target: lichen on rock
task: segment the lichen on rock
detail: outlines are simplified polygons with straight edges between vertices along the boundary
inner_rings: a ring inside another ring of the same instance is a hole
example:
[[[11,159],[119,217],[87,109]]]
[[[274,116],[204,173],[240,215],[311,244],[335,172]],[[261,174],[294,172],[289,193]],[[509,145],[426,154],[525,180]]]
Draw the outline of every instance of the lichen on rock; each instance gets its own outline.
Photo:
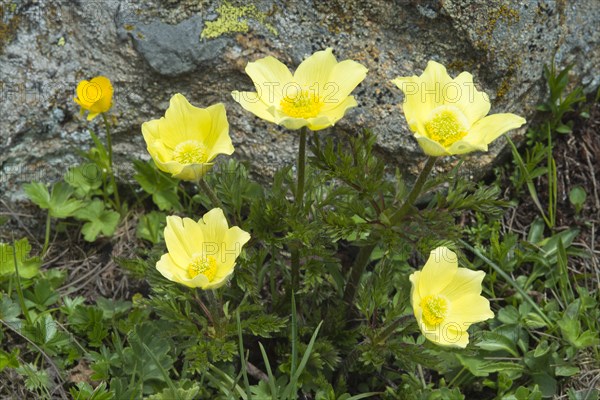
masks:
[[[275,36],[279,33],[273,25],[266,22],[267,14],[259,11],[254,4],[236,7],[225,1],[216,10],[219,16],[215,21],[207,21],[200,37],[210,39],[215,38],[228,33],[246,33],[249,29],[249,20],[252,19],[256,21]]]

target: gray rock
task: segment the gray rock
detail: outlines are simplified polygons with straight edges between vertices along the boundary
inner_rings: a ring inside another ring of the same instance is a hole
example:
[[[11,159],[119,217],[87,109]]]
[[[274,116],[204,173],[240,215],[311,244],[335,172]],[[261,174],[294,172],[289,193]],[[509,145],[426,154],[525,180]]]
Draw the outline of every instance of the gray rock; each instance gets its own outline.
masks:
[[[133,46],[155,71],[161,75],[171,77],[192,72],[201,65],[209,65],[217,60],[224,47],[227,45],[227,41],[221,38],[209,40],[200,40],[200,36],[204,26],[201,15],[196,15],[175,25],[168,24],[157,21],[147,24],[143,24],[127,19],[135,24],[133,29],[129,33],[133,41]],[[123,26],[124,22],[118,25]]]
[[[225,102],[237,157],[252,161],[254,174],[267,177],[282,166],[294,161],[297,145],[297,134],[269,124],[244,111],[231,97],[231,90],[252,90],[252,83],[243,70],[248,62],[271,54],[292,67],[317,50],[332,46],[338,59],[353,59],[370,68],[366,80],[353,92],[360,106],[350,111],[335,127],[319,134],[334,135],[343,132],[353,134],[366,127],[377,133],[380,156],[413,174],[424,157],[408,129],[401,110],[402,94],[390,81],[393,77],[420,74],[430,58],[444,63],[453,77],[465,69],[474,74],[477,85],[491,96],[494,112],[514,112],[530,118],[544,95],[543,66],[550,63],[554,54],[559,66],[575,63],[572,75],[590,91],[600,84],[600,8],[595,0],[564,1],[404,0],[392,2],[384,0],[284,1],[256,1],[254,8],[239,9],[224,16],[224,1],[182,0],[175,1],[49,0],[42,2],[15,2],[15,10],[3,9],[0,45],[0,192],[11,199],[22,198],[22,184],[34,178],[47,182],[62,176],[78,159],[76,150],[89,148],[88,127],[103,135],[100,118],[90,123],[80,116],[78,106],[72,101],[78,81],[102,74],[112,79],[116,91],[111,112],[117,122],[114,138],[118,171],[130,171],[131,159],[148,157],[140,130],[141,122],[162,116],[172,94],[182,92],[194,105],[205,107],[217,102]],[[477,172],[485,169],[506,143],[500,138],[486,155],[467,156],[467,165]],[[227,26],[239,21],[239,32],[231,32],[215,38],[200,38],[204,29],[224,21]],[[60,38],[65,38],[63,47],[57,44]]]

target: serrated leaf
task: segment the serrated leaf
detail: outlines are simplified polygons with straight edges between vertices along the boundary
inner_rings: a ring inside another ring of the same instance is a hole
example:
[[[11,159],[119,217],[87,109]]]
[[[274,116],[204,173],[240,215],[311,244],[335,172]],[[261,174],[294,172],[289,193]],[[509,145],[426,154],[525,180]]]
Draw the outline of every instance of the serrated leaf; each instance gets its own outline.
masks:
[[[75,189],[76,193],[79,197],[83,197],[91,193],[95,190],[100,188],[102,184],[102,172],[96,164],[92,163],[87,163],[69,169],[65,175],[64,180]]]
[[[21,312],[19,305],[11,300],[8,295],[2,294],[2,296],[0,299],[0,319],[12,327],[18,329],[21,325],[22,321],[18,318]]]
[[[0,371],[1,371],[5,368],[15,368],[19,367],[19,363],[18,358],[19,350],[20,349],[16,348],[10,353],[8,353],[0,349]]]
[[[149,213],[142,215],[139,220],[136,231],[136,237],[147,240],[154,244],[158,243],[161,240],[166,222],[166,215],[161,212],[153,211]]]
[[[194,386],[188,389],[178,388],[174,391],[169,388],[164,389],[161,393],[155,394],[148,397],[147,396],[147,400],[171,400],[175,399],[182,400],[195,400],[199,392],[199,386]]]
[[[177,189],[179,181],[156,169],[153,163],[136,160],[134,163],[134,167],[137,173],[134,177],[144,191],[151,195],[153,201],[162,211],[174,209],[178,210],[182,208],[177,195]]]
[[[40,182],[32,182],[24,185],[24,190],[29,199],[33,202],[39,207],[43,209],[48,209],[50,206],[50,194],[46,186]]]
[[[63,181],[60,181],[53,185],[50,196],[49,212],[51,217],[58,218],[66,218],[71,216],[85,204],[79,200],[71,198],[73,192],[73,188]]]
[[[104,235],[109,237],[113,235],[119,222],[120,216],[117,212],[110,210],[105,210],[103,201],[96,199],[80,210],[75,215],[76,218],[84,221],[87,221],[82,228],[82,232],[86,241],[92,242],[96,240],[97,236],[101,233]]]
[[[0,243],[0,276],[11,275],[16,273],[14,261],[15,259],[15,248],[16,250],[16,257],[18,265],[19,276],[26,279],[30,279],[37,275],[41,264],[41,261],[39,257],[28,257],[32,247],[26,237],[14,242],[14,246],[9,244]]]

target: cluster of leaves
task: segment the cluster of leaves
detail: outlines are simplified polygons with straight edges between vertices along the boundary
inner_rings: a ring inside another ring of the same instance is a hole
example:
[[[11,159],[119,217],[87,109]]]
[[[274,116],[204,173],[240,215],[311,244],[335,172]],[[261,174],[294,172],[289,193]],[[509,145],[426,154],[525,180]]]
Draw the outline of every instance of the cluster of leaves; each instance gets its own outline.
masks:
[[[547,231],[553,219],[548,211],[532,224],[525,238],[503,229],[499,220],[509,205],[498,186],[472,182],[461,174],[462,164],[429,180],[421,197],[398,222],[395,216],[410,192],[398,168],[390,168],[375,151],[376,137],[368,131],[355,136],[315,135],[311,142],[303,205],[290,201],[296,190],[293,168],[278,170],[269,186],[257,183],[244,165],[234,160],[220,163],[205,179],[214,190],[230,220],[253,235],[239,258],[231,283],[217,291],[192,290],[165,279],[154,266],[165,250],[163,232],[166,215],[180,213],[198,219],[213,206],[209,197],[190,183],[178,182],[148,162],[134,161],[138,188],[131,189],[127,201],[117,206],[108,153],[94,135],[95,146],[86,156],[89,163],[70,169],[64,180],[50,187],[34,182],[25,188],[31,200],[48,212],[47,233],[52,218],[68,225],[79,219],[84,239],[92,242],[101,235],[111,236],[128,209],[144,210],[137,223],[138,257],[117,260],[132,280],[143,280],[144,293],[125,299],[70,297],[65,270],[41,268],[41,257],[32,256],[26,237],[0,246],[0,374],[17,373],[32,397],[50,399],[61,393],[77,399],[282,399],[355,400],[376,396],[382,399],[456,399],[475,398],[533,400],[556,395],[561,379],[579,373],[579,359],[590,349],[598,361],[598,293],[589,290],[566,269],[570,258],[589,256],[574,245],[578,230]],[[488,272],[483,295],[492,299],[496,318],[471,330],[471,345],[465,350],[447,350],[424,340],[411,314],[409,274],[440,244],[458,251],[461,265]],[[344,302],[356,253],[368,246],[375,248],[357,286],[353,304]],[[522,160],[513,186],[529,185],[538,168],[537,158]],[[299,287],[293,291],[289,254],[296,252],[301,260]],[[597,390],[586,393],[571,391],[570,399],[598,397]],[[472,217],[474,224],[463,225],[456,222]],[[552,115],[570,108],[558,105]],[[84,379],[65,381],[77,373]],[[564,89],[562,76],[553,80]]]
[[[50,189],[44,184],[40,182],[32,182],[26,185],[24,189],[29,199],[42,209],[47,210],[46,232],[44,248],[42,251],[42,255],[46,252],[50,239],[51,219],[64,220],[70,218],[83,222],[81,229],[84,239],[89,242],[94,242],[100,234],[109,237],[113,235],[120,221],[120,204],[112,200],[117,190],[115,182],[111,179],[112,167],[107,149],[91,130],[90,133],[95,145],[86,153],[81,154],[89,161],[80,165],[74,166],[67,171],[62,180],[53,184]]]

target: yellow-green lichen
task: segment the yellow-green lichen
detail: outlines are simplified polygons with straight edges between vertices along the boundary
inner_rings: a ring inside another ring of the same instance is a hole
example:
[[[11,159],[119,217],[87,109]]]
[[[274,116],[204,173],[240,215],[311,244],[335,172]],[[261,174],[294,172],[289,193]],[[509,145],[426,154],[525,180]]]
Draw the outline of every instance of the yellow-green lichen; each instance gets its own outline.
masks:
[[[492,41],[494,32],[499,22],[502,22],[508,26],[511,26],[519,22],[520,18],[519,11],[503,4],[499,7],[488,11],[488,17],[485,25],[477,30],[480,38],[475,44],[481,50],[488,51],[490,42]]]
[[[263,26],[274,35],[277,35],[278,33],[274,26],[266,22],[267,14],[259,11],[254,4],[236,7],[227,2],[223,2],[216,10],[219,16],[215,21],[207,21],[201,34],[201,38],[215,38],[228,33],[246,33],[249,29],[248,21],[251,19],[256,21]]]
[[[498,86],[496,92],[497,100],[503,97],[507,94],[511,87],[511,83],[515,75],[520,67],[521,67],[522,63],[521,59],[516,59],[510,64],[506,73],[504,77]]]
[[[9,4],[5,5],[0,4],[0,54],[3,50],[5,45],[13,39],[20,21],[20,17],[15,13],[17,6],[14,2]]]

